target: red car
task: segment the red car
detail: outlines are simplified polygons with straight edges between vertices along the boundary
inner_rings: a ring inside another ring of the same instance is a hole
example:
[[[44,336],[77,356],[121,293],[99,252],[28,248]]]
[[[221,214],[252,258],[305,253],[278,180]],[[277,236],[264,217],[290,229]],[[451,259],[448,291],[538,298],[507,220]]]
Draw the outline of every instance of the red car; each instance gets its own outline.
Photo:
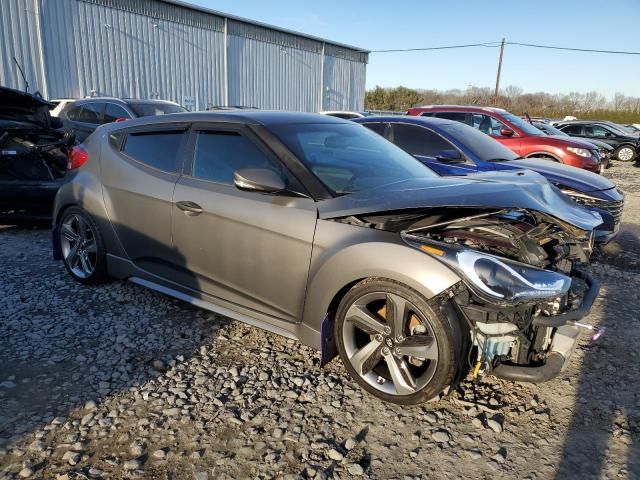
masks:
[[[522,157],[533,157],[551,160],[595,172],[600,172],[602,166],[599,152],[596,146],[588,142],[562,136],[551,136],[547,135],[529,123],[503,109],[486,107],[446,106],[425,106],[410,108],[406,114],[416,116],[428,116],[458,121],[472,126],[489,135]]]

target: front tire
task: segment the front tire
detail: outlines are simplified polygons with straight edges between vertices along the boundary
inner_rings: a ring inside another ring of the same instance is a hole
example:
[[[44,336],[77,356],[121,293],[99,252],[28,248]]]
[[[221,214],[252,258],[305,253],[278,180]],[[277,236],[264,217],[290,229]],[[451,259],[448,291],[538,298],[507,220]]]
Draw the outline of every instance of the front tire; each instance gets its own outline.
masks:
[[[424,402],[438,395],[447,387],[452,385],[461,369],[463,346],[462,333],[456,319],[451,319],[439,308],[432,308],[423,296],[414,290],[400,283],[386,279],[370,278],[355,285],[342,299],[337,312],[335,326],[335,336],[338,352],[349,374],[367,392],[385,401],[402,405],[411,405]]]
[[[75,280],[84,284],[94,284],[106,280],[106,251],[103,240],[97,225],[90,215],[82,209],[77,207],[71,207],[62,214],[58,230],[61,251],[65,267]]]
[[[636,151],[632,146],[626,145],[622,145],[615,151],[614,155],[616,159],[622,162],[628,162],[634,159],[636,155]]]

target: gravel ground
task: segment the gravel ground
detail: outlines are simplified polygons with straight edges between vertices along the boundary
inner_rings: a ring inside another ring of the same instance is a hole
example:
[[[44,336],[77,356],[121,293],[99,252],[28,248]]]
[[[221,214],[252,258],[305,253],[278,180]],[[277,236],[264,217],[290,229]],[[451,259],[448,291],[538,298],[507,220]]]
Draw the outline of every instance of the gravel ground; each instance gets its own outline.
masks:
[[[385,404],[363,393],[350,381],[339,360],[320,370],[318,353],[292,341],[237,323],[123,281],[97,287],[84,287],[72,281],[60,263],[52,261],[47,229],[0,227],[0,261],[3,268],[0,301],[0,479],[29,478],[66,479],[122,478],[186,479],[263,478],[608,478],[640,478],[640,296],[640,168],[617,164],[607,172],[627,194],[621,235],[598,256],[594,269],[604,288],[587,322],[607,327],[605,338],[590,346],[585,336],[567,371],[559,379],[537,386],[504,382],[489,377],[464,386],[448,397],[412,409]]]

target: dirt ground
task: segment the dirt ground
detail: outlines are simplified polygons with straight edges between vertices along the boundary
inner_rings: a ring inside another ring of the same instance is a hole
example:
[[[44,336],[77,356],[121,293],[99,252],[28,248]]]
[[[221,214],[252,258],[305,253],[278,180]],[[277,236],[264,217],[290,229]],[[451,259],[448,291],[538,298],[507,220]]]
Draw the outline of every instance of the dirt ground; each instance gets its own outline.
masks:
[[[48,229],[5,226],[0,229],[0,339],[0,479],[29,478],[64,479],[124,478],[180,479],[259,478],[373,478],[382,479],[449,478],[640,478],[640,338],[640,168],[617,163],[605,173],[627,194],[621,234],[597,256],[593,270],[602,283],[601,295],[586,321],[606,328],[605,337],[591,346],[585,334],[567,371],[559,378],[538,386],[504,382],[488,377],[475,384],[469,382],[451,396],[412,409],[385,404],[363,393],[349,379],[339,360],[321,370],[318,353],[291,341],[193,307],[126,282],[114,282],[98,287],[83,287],[73,282],[60,263],[52,261]]]

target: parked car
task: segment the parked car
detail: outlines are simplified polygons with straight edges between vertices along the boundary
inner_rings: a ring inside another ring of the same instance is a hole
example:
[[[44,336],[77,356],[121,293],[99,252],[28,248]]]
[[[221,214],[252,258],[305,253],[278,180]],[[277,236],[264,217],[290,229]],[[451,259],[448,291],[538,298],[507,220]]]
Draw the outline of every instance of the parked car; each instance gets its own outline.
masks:
[[[611,159],[613,155],[614,148],[608,144],[599,140],[589,139],[589,143],[594,144],[599,151],[601,160],[601,167],[598,173],[602,174],[605,169],[611,167]],[[533,120],[532,125],[548,135],[570,137],[567,133],[547,123],[540,122]]]
[[[67,104],[61,111],[59,115],[63,122],[64,129],[73,132],[79,142],[84,141],[99,125],[136,118],[165,114],[187,112],[184,108],[173,102],[162,100],[149,100],[123,99],[104,97],[93,97],[80,100]]]
[[[320,114],[331,116],[343,119],[350,119],[361,118],[372,115],[368,112],[346,111],[321,111]]]
[[[56,129],[62,126],[59,119],[50,116],[49,109],[51,105],[41,97],[5,87],[0,87],[0,219],[41,219],[50,218],[55,194],[67,169],[67,156],[70,140],[61,130]]]
[[[357,384],[378,398],[403,405],[429,400],[465,376],[471,359],[476,374],[483,372],[518,381],[543,381],[560,374],[577,340],[580,329],[575,322],[589,311],[598,293],[598,283],[587,272],[594,230],[602,217],[574,203],[535,172],[492,172],[470,177],[439,177],[398,147],[360,125],[333,117],[298,113],[249,111],[245,112],[176,114],[103,125],[71,154],[73,168],[55,199],[54,254],[80,283],[93,283],[113,275],[300,341],[320,351],[323,365],[338,353]]]
[[[606,143],[614,148],[613,157],[620,161],[626,162],[634,160],[640,151],[640,139],[636,136],[628,132],[625,132],[606,122],[579,121],[559,122],[556,127],[571,136],[584,139],[589,141],[594,140],[598,140]]]
[[[432,116],[461,122],[478,129],[482,132],[491,136],[523,158],[534,157],[555,161],[576,167],[596,172],[600,170],[600,159],[598,150],[590,143],[574,139],[548,136],[524,120],[502,109],[485,107],[441,106],[416,107],[411,109],[406,113],[415,116]]]
[[[50,105],[50,115],[53,117],[58,117],[63,108],[68,104],[73,102],[78,99],[64,98],[59,99],[53,99],[49,100]]]
[[[454,121],[428,117],[370,117],[353,121],[374,131],[412,155],[440,175],[471,175],[478,172],[495,171],[514,171],[520,169],[532,170],[542,175],[576,202],[599,212],[604,221],[596,230],[596,242],[603,244],[607,243],[617,234],[624,204],[624,196],[611,181],[597,174],[580,169],[533,158],[523,159],[512,151],[490,137],[467,125]]]

